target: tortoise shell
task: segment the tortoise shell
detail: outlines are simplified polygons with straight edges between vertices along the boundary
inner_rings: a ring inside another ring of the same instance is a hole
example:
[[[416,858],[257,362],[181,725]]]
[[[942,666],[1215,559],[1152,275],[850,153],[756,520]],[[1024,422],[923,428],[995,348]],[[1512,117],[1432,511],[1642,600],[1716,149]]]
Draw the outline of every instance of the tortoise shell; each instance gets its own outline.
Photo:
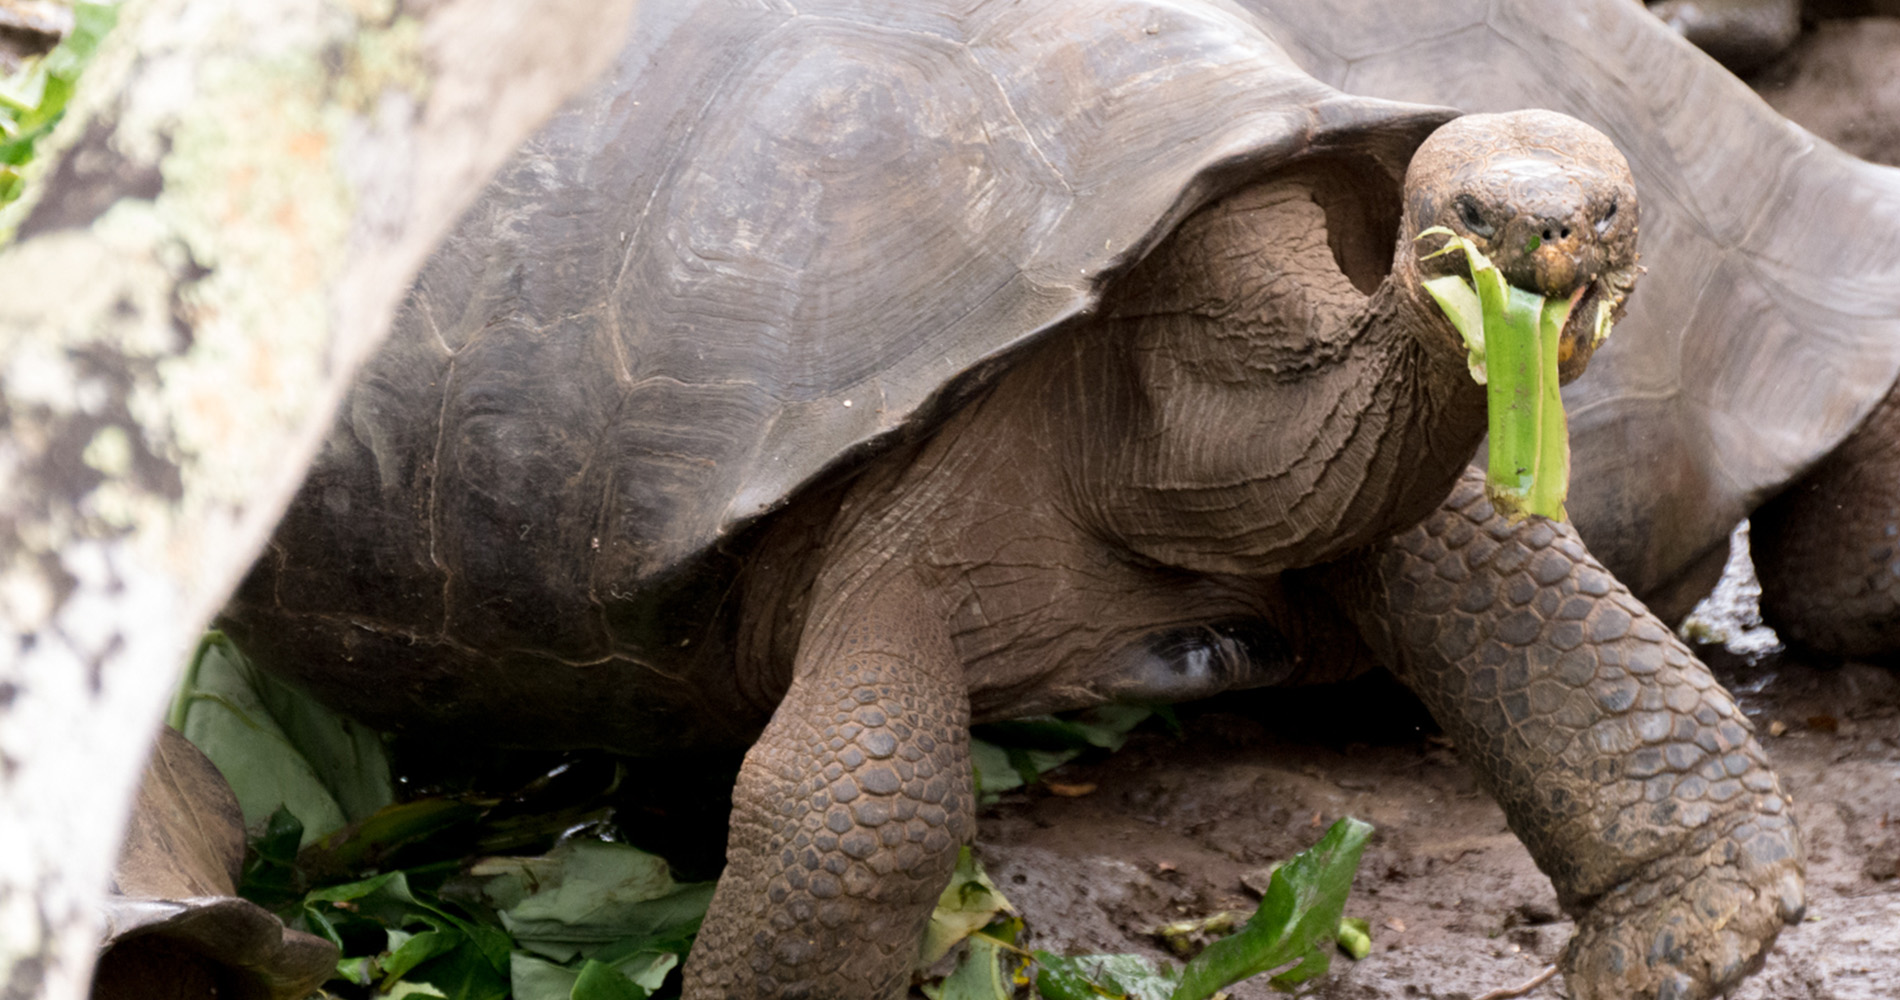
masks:
[[[603,744],[635,750],[658,729],[669,743],[748,739],[760,720],[736,717],[716,614],[744,552],[734,535],[886,443],[924,432],[1008,364],[1014,351],[1094,308],[1105,286],[1201,204],[1308,156],[1357,161],[1376,182],[1364,194],[1396,232],[1403,170],[1417,144],[1453,111],[1346,95],[1305,74],[1246,11],[1224,4],[1092,0],[1072,3],[800,3],[798,13],[712,2],[643,4],[630,42],[606,80],[562,111],[505,167],[422,271],[385,347],[367,366],[309,480],[230,614],[248,649],[338,706],[381,726],[477,725],[491,742]],[[658,720],[699,717],[706,733]]]

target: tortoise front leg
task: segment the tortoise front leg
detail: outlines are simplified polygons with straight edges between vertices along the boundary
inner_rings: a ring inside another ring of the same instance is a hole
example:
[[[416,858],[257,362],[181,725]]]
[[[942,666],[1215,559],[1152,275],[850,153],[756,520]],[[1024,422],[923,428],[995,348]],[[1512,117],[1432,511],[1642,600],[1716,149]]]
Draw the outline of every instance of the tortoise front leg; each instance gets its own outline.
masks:
[[[1579,998],[1700,998],[1720,993],[1760,966],[1783,923],[1798,920],[1803,908],[1803,854],[1790,806],[1744,716],[1699,660],[1592,558],[1570,527],[1533,517],[1513,525],[1494,513],[1476,473],[1468,473],[1445,504],[1422,525],[1329,572],[1326,579],[1373,646],[1430,708],[1491,792],[1579,925],[1561,966]]]
[[[797,657],[793,683],[763,735],[747,754],[735,790],[726,867],[684,973],[686,1000],[775,997],[832,1000],[888,1000],[905,994],[924,927],[973,827],[967,691],[944,624],[909,581],[877,580],[814,612]]]

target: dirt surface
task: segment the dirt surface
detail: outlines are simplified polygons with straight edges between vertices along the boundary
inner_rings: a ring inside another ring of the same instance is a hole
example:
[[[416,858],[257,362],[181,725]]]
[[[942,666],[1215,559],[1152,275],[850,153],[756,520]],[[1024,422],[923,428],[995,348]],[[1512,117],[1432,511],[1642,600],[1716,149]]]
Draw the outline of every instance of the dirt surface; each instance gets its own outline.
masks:
[[[1095,789],[1077,798],[1037,790],[1014,794],[983,811],[980,856],[1028,921],[1036,946],[1061,951],[1135,951],[1166,958],[1149,930],[1161,923],[1256,905],[1245,875],[1303,848],[1343,814],[1376,824],[1347,911],[1373,924],[1373,954],[1359,963],[1340,957],[1316,996],[1330,998],[1468,998],[1527,980],[1553,961],[1573,928],[1558,912],[1554,892],[1448,745],[1432,735],[1422,710],[1388,680],[1374,679],[1331,691],[1262,692],[1188,711],[1182,737],[1146,732],[1106,761],[1060,769],[1057,782]],[[1900,681],[1887,669],[1857,664],[1829,666],[1771,657],[1754,666],[1718,653],[1720,674],[1767,737],[1769,752],[1796,801],[1809,852],[1809,920],[1784,933],[1766,969],[1735,995],[1739,998],[1890,998],[1900,992],[1900,826],[1889,823],[1900,816]],[[1276,996],[1262,982],[1235,988],[1235,998]],[[1529,995],[1564,997],[1559,982]]]

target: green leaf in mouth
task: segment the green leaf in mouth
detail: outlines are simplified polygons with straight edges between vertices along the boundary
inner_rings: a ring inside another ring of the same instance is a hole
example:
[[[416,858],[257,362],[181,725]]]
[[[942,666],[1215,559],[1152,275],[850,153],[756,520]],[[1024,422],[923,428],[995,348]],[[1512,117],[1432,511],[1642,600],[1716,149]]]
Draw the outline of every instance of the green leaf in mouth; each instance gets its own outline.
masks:
[[[1563,521],[1569,474],[1569,446],[1557,371],[1562,330],[1578,297],[1553,299],[1509,285],[1498,268],[1471,241],[1444,227],[1431,227],[1418,236],[1446,236],[1446,244],[1427,258],[1462,250],[1470,273],[1470,281],[1452,274],[1422,283],[1465,341],[1472,378],[1487,388],[1488,442],[1487,492],[1494,505],[1514,519],[1533,514]],[[1599,302],[1594,331],[1597,342],[1608,335],[1610,310]]]

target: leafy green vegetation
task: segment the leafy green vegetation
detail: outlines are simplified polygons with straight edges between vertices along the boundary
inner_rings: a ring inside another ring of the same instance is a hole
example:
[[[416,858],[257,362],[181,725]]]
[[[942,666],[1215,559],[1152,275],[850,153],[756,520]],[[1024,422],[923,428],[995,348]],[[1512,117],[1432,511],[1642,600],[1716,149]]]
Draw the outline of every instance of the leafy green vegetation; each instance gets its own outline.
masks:
[[[72,33],[45,56],[30,61],[19,70],[0,78],[0,207],[19,198],[24,188],[22,170],[34,157],[38,144],[61,119],[81,74],[94,55],[102,38],[115,24],[119,10],[115,4],[75,3]]]
[[[1137,1000],[1204,1000],[1230,984],[1269,972],[1271,986],[1289,991],[1328,972],[1334,946],[1352,948],[1361,957],[1371,942],[1365,921],[1341,919],[1346,897],[1372,827],[1354,818],[1337,820],[1317,844],[1276,868],[1260,907],[1236,933],[1214,942],[1180,969],[1134,954],[1062,956],[1039,950],[1026,952],[1015,945],[1021,923],[978,869],[960,867],[946,898],[975,883],[994,904],[995,920],[970,938],[971,945],[954,971],[936,987],[924,987],[933,1000],[1017,1000],[1021,987],[1034,986],[1030,995],[1048,1000],[1099,1000],[1104,997]]]
[[[429,795],[398,803],[383,737],[317,705],[251,666],[221,634],[210,633],[194,656],[168,720],[203,750],[229,779],[254,832],[240,892],[297,928],[330,940],[342,956],[329,989],[340,996],[426,996],[473,1000],[636,1000],[677,993],[678,973],[711,899],[712,882],[677,882],[666,860],[616,840],[603,808],[512,815],[497,797]],[[1198,1000],[1241,978],[1270,971],[1274,985],[1287,989],[1326,972],[1335,942],[1351,947],[1341,910],[1370,827],[1348,818],[1337,823],[1315,847],[1278,867],[1259,910],[1234,935],[1215,942],[1180,969],[1136,955],[1062,956],[1018,947],[1023,922],[966,848],[926,932],[917,967],[949,970],[923,987],[936,1000],[1133,997],[1145,1000]],[[1035,718],[984,728],[977,768],[987,760],[997,778],[978,778],[985,792],[1036,781],[1044,770],[1089,748],[1115,748],[1150,711],[1109,707],[1067,718]]]
[[[1157,713],[1172,724],[1172,715],[1164,708],[1111,704],[1079,711],[1064,717],[1042,715],[987,724],[973,729],[970,750],[979,804],[995,801],[999,793],[1039,783],[1043,774],[1090,750],[1118,750],[1136,727]]]
[[[434,996],[472,1000],[645,1000],[683,959],[711,897],[712,883],[676,883],[663,859],[628,845],[560,834],[603,817],[589,812],[502,819],[497,798],[434,796],[396,803],[388,754],[381,736],[332,713],[252,667],[222,635],[211,633],[194,656],[168,720],[204,751],[227,777],[253,830],[240,893],[277,913],[288,925],[329,939],[342,955],[332,987],[342,993],[355,986],[391,996]],[[550,845],[545,854],[518,857],[504,852]]]
[[[340,717],[284,685],[255,670],[221,633],[211,632],[203,640],[191,661],[166,721],[215,761],[238,797],[247,824],[254,828],[283,808],[300,820],[306,846],[318,837],[369,817],[395,801],[389,761],[379,733]]]

